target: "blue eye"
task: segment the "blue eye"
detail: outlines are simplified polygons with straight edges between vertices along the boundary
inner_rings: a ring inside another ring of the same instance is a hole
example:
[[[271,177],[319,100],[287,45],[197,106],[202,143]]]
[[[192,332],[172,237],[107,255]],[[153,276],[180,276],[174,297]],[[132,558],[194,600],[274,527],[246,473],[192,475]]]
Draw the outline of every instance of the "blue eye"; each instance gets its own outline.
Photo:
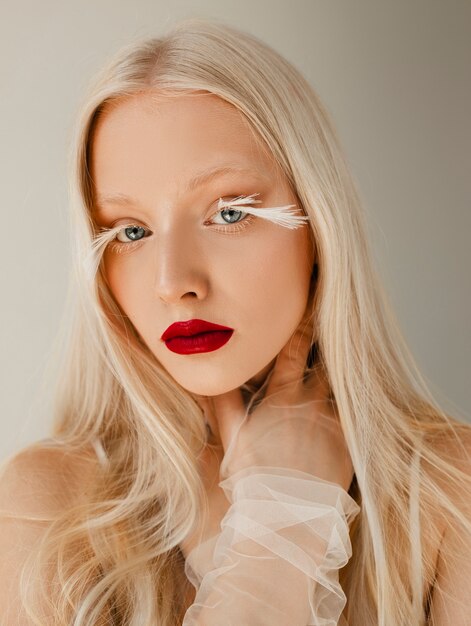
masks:
[[[240,217],[245,213],[243,211],[231,208],[224,208],[216,213],[215,216],[221,216],[223,220],[222,224],[229,224],[238,222]],[[218,223],[221,224],[221,222]]]
[[[141,239],[145,236],[146,230],[145,228],[136,225],[134,226],[130,226],[123,229],[117,233],[116,238],[119,242],[128,243],[130,239],[132,241],[137,241]]]
[[[246,206],[251,206],[256,202],[251,197],[259,194],[252,194],[252,196],[247,196],[241,195],[225,201],[221,197],[220,200],[227,204],[213,214],[207,223],[215,226],[214,230],[229,233],[238,233],[244,228],[252,224],[255,219],[253,215],[242,210]],[[214,221],[216,217],[223,221]]]
[[[225,206],[214,213],[204,225],[213,225],[213,230],[217,230],[228,234],[240,232],[244,228],[252,224],[255,219],[253,215],[242,210],[244,204],[251,207],[254,202],[251,196],[239,196],[231,200],[235,202],[234,207],[227,202]],[[131,244],[137,243],[153,233],[146,228],[135,224],[131,224],[119,230],[110,244],[110,249],[118,251],[130,250],[135,247]],[[236,208],[239,204],[241,208]],[[214,221],[216,217],[219,221]]]

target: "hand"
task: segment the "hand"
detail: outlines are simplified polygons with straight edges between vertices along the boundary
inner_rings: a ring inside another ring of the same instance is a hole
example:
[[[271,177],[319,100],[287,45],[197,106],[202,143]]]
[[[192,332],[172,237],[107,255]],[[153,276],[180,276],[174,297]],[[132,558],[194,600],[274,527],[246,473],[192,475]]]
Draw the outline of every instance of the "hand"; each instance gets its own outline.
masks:
[[[212,398],[212,402],[220,436],[225,453],[220,468],[221,479],[226,478],[240,470],[252,466],[265,466],[298,469],[339,485],[348,492],[354,474],[353,467],[334,402],[329,397],[330,390],[324,368],[318,362],[309,375],[305,377],[305,368],[312,341],[312,317],[308,309],[295,332],[279,354],[270,377],[265,397],[250,415],[246,415],[240,388]]]
[[[200,522],[196,530],[186,537],[179,545],[183,554],[186,559],[191,550],[201,543],[214,536],[219,534],[221,529],[220,523],[230,506],[224,491],[219,485],[219,475],[220,465],[224,454],[224,450],[218,438],[217,425],[214,414],[211,399],[204,396],[196,396],[197,401],[204,412],[206,421],[212,429],[206,445],[198,457],[200,472],[208,501],[209,518],[205,519],[201,516]]]
[[[209,505],[210,515],[207,521],[202,520],[200,527],[180,544],[184,557],[198,544],[219,533],[221,521],[230,505],[219,483],[222,479],[245,467],[256,466],[286,467],[301,470],[338,484],[348,491],[353,477],[353,468],[336,409],[335,404],[329,399],[329,388],[323,368],[319,364],[306,379],[303,375],[312,341],[312,323],[310,314],[307,310],[298,327],[278,356],[263,400],[250,415],[246,415],[245,405],[239,388],[212,398],[197,397],[199,402],[212,429],[220,438],[222,446],[208,446],[201,457],[201,464]]]

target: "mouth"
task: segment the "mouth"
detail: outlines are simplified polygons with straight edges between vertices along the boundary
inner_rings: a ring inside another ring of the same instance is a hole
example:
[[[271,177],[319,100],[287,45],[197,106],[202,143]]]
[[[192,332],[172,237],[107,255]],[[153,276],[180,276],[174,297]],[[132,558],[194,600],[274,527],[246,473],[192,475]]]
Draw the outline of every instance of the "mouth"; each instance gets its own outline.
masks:
[[[227,330],[215,330],[203,332],[187,336],[176,336],[166,340],[165,344],[170,351],[179,354],[187,354],[202,353],[214,351],[220,348],[227,343],[233,334],[234,330],[231,329]]]
[[[184,321],[177,321],[170,325],[162,334],[161,339],[170,351],[182,354],[187,354],[213,351],[218,349],[228,342],[234,331],[233,328],[214,323],[203,319],[195,318]]]

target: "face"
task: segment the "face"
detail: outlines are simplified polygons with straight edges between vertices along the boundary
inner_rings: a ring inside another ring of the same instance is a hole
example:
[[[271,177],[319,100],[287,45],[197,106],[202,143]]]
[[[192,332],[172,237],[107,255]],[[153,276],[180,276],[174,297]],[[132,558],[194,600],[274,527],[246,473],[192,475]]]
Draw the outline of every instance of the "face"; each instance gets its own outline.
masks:
[[[299,202],[286,177],[235,107],[212,94],[199,93],[167,98],[161,95],[139,94],[122,100],[108,109],[98,121],[92,138],[90,167],[94,188],[94,218],[98,225],[108,227],[135,225],[119,232],[118,239],[108,244],[103,256],[104,273],[112,294],[155,357],[179,384],[191,392],[200,395],[219,395],[249,382],[261,381],[300,322],[307,304],[314,254],[308,224],[292,229],[238,210],[218,209],[218,200],[228,201],[253,194],[262,202],[250,205],[259,209],[296,204],[301,215]],[[161,337],[170,324],[195,318],[234,329],[228,341],[214,350],[182,354],[171,350]],[[222,167],[227,169],[209,178],[192,180],[203,172]]]

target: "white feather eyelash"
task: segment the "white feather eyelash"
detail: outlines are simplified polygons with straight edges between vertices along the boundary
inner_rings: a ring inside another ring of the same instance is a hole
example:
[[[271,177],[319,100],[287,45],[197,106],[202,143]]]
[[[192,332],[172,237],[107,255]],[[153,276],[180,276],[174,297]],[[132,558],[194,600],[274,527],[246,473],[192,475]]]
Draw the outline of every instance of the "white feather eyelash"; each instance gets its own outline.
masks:
[[[220,197],[218,204],[218,211],[229,208],[235,207],[239,210],[270,221],[287,228],[294,229],[304,226],[306,222],[310,219],[309,216],[297,214],[297,204],[257,209],[250,205],[262,202],[253,198],[260,193],[255,193],[248,196],[241,196],[229,201],[224,201]],[[127,225],[123,224],[110,228],[101,228],[93,238],[92,243],[85,256],[84,260],[84,264],[87,274],[91,277],[95,275],[98,269],[101,253],[108,243],[113,240],[122,229],[135,225],[131,223]]]
[[[261,218],[269,220],[279,225],[292,229],[298,228],[303,225],[309,220],[309,216],[303,215],[297,215],[296,204],[267,208],[266,207],[258,209],[250,206],[250,204],[262,202],[259,200],[250,200],[255,196],[259,195],[259,193],[255,193],[248,196],[241,196],[229,201],[224,201],[219,197],[218,210],[235,206],[240,207],[245,212]],[[245,202],[249,202],[249,206],[245,206]]]

